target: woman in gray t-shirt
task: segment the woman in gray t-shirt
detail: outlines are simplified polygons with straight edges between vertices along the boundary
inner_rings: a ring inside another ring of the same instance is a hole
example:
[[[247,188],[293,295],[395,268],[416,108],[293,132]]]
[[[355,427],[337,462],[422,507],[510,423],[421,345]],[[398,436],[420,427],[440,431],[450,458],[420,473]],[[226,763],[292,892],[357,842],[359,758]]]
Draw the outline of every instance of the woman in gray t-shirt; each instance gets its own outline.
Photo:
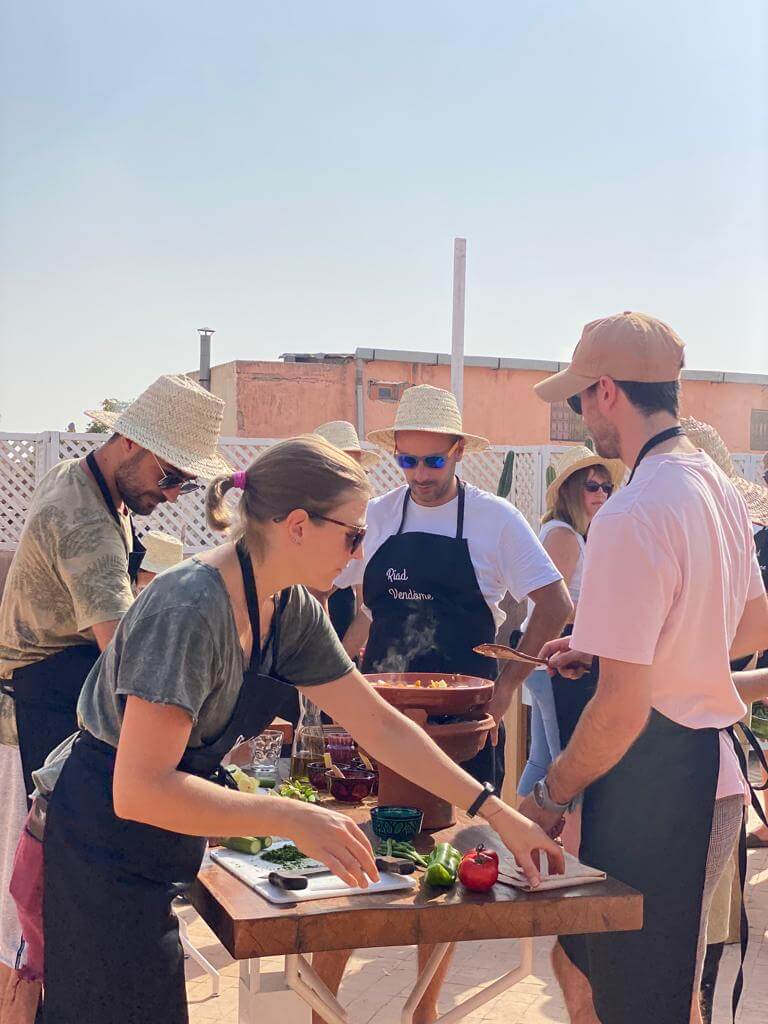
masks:
[[[220,530],[230,525],[224,494],[233,487],[241,488],[242,537],[163,574],[146,589],[120,623],[112,643],[89,676],[77,707],[81,733],[53,756],[35,778],[40,792],[50,794],[45,834],[45,1016],[62,1024],[108,1019],[113,1024],[154,1020],[177,1024],[187,1021],[182,953],[170,900],[196,876],[208,835],[278,835],[291,838],[304,853],[323,862],[347,884],[363,886],[378,877],[370,844],[360,829],[344,814],[305,803],[222,788],[213,782],[218,763],[241,731],[248,734],[269,724],[284,686],[296,686],[350,731],[373,756],[409,777],[425,779],[436,794],[462,808],[477,804],[534,884],[539,878],[531,853],[546,850],[552,864],[562,866],[561,850],[533,823],[485,790],[435,746],[424,732],[381,699],[354,669],[321,608],[304,586],[326,591],[351,557],[360,557],[369,488],[363,469],[320,437],[285,440],[265,451],[246,471],[213,481],[206,498],[209,523]]]

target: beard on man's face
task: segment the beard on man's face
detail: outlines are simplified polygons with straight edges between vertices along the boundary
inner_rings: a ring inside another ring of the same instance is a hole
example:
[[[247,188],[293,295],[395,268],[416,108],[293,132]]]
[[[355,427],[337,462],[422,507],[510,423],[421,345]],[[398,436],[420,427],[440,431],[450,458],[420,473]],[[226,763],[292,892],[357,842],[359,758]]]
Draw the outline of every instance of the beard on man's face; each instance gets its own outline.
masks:
[[[115,482],[119,493],[123,501],[129,510],[135,514],[143,516],[151,514],[159,504],[163,503],[167,500],[161,491],[148,490],[144,480],[143,463],[144,452],[138,452],[115,471]]]
[[[615,426],[607,421],[598,411],[585,409],[583,414],[584,422],[594,443],[596,453],[603,458],[620,458],[619,433]]]

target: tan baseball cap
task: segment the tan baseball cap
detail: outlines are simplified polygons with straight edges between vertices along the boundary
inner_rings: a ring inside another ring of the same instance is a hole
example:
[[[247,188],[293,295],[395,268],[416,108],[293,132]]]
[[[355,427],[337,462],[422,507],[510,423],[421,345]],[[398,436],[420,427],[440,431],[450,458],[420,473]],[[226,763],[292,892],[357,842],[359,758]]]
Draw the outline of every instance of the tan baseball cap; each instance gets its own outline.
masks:
[[[636,312],[625,312],[590,322],[584,328],[570,364],[567,368],[535,385],[535,391],[542,400],[551,403],[563,401],[589,388],[604,375],[620,381],[647,382],[666,382],[678,379],[684,364],[684,344],[677,334],[665,323],[651,316]]]

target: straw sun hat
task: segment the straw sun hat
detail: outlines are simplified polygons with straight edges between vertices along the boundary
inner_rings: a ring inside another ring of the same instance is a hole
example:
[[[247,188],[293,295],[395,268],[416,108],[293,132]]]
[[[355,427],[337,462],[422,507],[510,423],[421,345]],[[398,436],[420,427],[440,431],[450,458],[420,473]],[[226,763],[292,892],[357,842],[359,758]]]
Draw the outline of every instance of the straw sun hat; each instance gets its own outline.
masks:
[[[598,456],[586,446],[578,445],[569,448],[559,456],[555,464],[556,476],[547,489],[546,496],[546,504],[548,509],[554,508],[560,488],[569,477],[580,470],[600,466],[605,467],[609,473],[615,490],[622,484],[626,469],[624,463],[617,459],[609,459]]]
[[[362,448],[358,435],[353,425],[346,421],[330,421],[317,427],[314,432],[341,450],[358,457],[360,462],[364,469],[372,469],[380,460],[380,456],[375,452]]]
[[[141,570],[152,573],[157,574],[178,564],[183,560],[183,545],[179,538],[160,531],[149,531],[141,538],[146,551],[141,563]]]
[[[217,448],[223,416],[224,402],[201,387],[188,377],[179,375],[164,375],[159,378],[122,412],[86,411],[91,418],[150,451],[173,467],[189,474],[209,480],[221,473],[231,473],[231,467],[218,452]]]
[[[411,386],[404,392],[397,409],[394,427],[370,431],[366,439],[390,451],[395,451],[395,432],[416,431],[463,437],[467,453],[484,451],[490,444],[486,438],[466,433],[463,428],[461,415],[455,397],[452,392],[427,385]]]
[[[768,488],[760,484],[748,481],[737,473],[726,444],[713,426],[690,417],[679,420],[689,439],[696,447],[704,451],[726,475],[744,498],[752,522],[757,525],[768,526]]]

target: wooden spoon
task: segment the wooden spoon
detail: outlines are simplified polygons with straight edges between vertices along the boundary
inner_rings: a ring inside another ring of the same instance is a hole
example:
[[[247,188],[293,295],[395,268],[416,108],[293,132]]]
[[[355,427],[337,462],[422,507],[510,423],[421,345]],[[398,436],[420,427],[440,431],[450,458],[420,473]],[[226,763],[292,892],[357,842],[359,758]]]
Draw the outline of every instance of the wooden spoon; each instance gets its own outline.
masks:
[[[547,666],[547,661],[530,655],[525,654],[505,645],[490,643],[484,643],[473,648],[474,652],[478,653],[487,657],[505,660],[514,660],[533,665],[543,666]]]

